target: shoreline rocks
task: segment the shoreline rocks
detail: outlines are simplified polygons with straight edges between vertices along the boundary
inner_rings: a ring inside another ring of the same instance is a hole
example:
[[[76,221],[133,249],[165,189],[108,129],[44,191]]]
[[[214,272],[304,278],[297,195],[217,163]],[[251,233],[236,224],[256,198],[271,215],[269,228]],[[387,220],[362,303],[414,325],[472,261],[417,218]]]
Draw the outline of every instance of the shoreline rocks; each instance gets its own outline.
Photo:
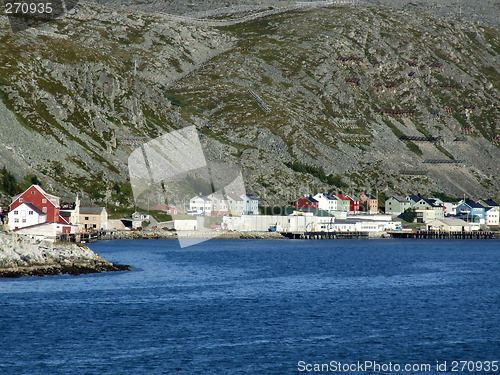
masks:
[[[68,274],[75,275],[113,271],[122,271],[132,269],[127,265],[118,265],[108,261],[96,254],[86,246],[81,244],[65,244],[53,243],[49,241],[41,241],[18,235],[11,233],[0,233],[0,278],[5,277],[40,276],[49,275]]]

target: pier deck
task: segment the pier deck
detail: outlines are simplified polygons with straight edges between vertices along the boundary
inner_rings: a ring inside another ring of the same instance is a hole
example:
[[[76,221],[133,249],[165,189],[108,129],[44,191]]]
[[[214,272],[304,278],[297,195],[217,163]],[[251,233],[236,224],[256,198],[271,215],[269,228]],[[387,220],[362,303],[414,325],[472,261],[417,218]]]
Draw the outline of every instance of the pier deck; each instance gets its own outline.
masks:
[[[389,231],[388,234],[393,238],[405,238],[428,239],[500,239],[500,234],[495,232],[485,231],[474,231],[470,232],[460,231],[455,232],[435,231],[415,231],[411,232],[397,231]]]
[[[329,232],[280,232],[285,237],[291,239],[353,239],[368,238],[369,236],[367,232],[335,232],[331,231]]]

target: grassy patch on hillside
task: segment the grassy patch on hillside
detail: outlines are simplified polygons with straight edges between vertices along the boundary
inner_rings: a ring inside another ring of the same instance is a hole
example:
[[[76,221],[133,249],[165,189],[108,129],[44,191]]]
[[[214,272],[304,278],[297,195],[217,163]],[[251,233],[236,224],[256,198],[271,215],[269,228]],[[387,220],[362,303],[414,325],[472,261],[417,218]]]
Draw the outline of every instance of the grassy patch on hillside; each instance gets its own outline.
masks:
[[[500,55],[500,32],[497,30],[492,28],[486,27],[484,27],[483,35],[486,41],[491,45],[493,50],[495,51],[497,55]]]
[[[189,103],[170,92],[166,92],[165,95],[165,97],[174,105],[183,108],[187,107],[189,104]]]
[[[298,161],[292,162],[286,162],[285,165],[296,172],[307,174],[309,174],[317,178],[321,181],[330,185],[336,186],[336,187],[341,188],[348,187],[342,180],[341,176],[335,176],[331,174],[328,175],[327,176],[322,167],[319,167],[312,165],[305,164]]]

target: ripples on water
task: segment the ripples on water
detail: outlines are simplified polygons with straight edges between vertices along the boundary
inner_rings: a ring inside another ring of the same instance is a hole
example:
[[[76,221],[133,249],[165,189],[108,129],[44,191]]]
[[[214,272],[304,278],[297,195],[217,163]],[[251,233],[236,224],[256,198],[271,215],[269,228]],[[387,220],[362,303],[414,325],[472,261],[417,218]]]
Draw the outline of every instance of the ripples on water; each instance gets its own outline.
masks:
[[[435,366],[436,361],[469,360],[500,360],[500,241],[343,240],[316,241],[214,240],[181,250],[173,240],[101,242],[91,245],[92,249],[111,261],[132,265],[133,272],[78,276],[61,276],[0,280],[0,374],[238,374],[299,374],[297,363],[303,361],[310,363],[377,361],[381,363],[429,363]]]

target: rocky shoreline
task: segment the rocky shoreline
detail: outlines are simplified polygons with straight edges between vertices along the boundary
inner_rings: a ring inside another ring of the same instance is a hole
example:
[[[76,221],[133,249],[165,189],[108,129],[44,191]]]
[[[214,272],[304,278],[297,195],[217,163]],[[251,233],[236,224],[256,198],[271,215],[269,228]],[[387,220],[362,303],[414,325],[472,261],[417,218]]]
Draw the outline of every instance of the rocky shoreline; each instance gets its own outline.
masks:
[[[10,233],[0,233],[0,278],[5,277],[40,276],[49,275],[68,274],[75,275],[113,271],[122,271],[132,269],[127,265],[119,265],[109,262],[93,252],[87,246],[79,244],[55,244],[49,241],[40,241]]]

